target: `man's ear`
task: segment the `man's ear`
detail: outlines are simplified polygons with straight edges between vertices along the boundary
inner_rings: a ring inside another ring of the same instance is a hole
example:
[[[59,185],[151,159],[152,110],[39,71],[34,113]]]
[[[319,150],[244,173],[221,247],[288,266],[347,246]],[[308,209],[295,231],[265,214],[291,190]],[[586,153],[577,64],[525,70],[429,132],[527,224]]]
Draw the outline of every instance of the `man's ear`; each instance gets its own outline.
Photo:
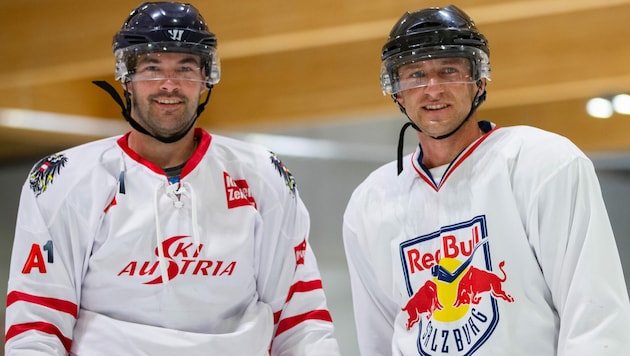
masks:
[[[132,82],[130,81],[125,81],[123,84],[123,86],[124,90],[130,94],[133,94],[133,87],[130,83]]]
[[[404,103],[404,99],[401,95],[397,94],[395,94],[392,96],[394,101],[400,106],[403,108],[405,107]]]
[[[477,97],[481,96],[486,90],[487,79],[486,78],[482,78],[477,81]]]

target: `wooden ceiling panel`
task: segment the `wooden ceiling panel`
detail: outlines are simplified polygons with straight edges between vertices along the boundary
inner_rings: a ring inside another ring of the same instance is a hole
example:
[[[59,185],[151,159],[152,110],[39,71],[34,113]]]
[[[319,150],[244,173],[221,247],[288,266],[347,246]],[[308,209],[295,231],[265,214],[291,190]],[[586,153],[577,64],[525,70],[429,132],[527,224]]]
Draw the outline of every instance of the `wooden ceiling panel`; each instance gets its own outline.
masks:
[[[223,74],[222,80],[215,88],[208,110],[209,114],[204,116],[204,121],[215,125],[224,126],[219,122],[214,121],[216,117],[227,116],[231,120],[244,123],[246,127],[253,125],[259,127],[261,123],[276,124],[294,120],[331,117],[369,111],[390,104],[391,100],[383,97],[379,85],[379,44],[358,43],[287,52],[277,55],[266,55],[225,61],[222,67]]]
[[[381,94],[378,81],[381,47],[395,21],[407,10],[415,10],[419,3],[414,0],[333,0],[288,2],[283,0],[243,1],[233,2],[200,2],[196,4],[219,38],[219,53],[222,60],[222,79],[213,92],[211,102],[200,120],[205,127],[240,130],[311,124],[315,121],[354,119],[361,116],[401,116],[396,106]],[[488,88],[488,100],[482,107],[482,113],[500,124],[525,123],[559,131],[588,149],[629,150],[630,140],[624,137],[629,122],[615,116],[609,120],[594,120],[586,116],[583,109],[588,96],[618,92],[630,92],[630,47],[625,42],[630,36],[630,0],[463,0],[456,3],[473,17],[490,42],[493,79]],[[45,1],[24,0],[0,2],[0,108],[15,108],[121,120],[119,108],[104,91],[91,84],[90,80],[113,80],[114,61],[110,46],[112,37],[135,4],[125,0],[113,0],[105,2]],[[5,128],[0,136],[0,149],[9,142]],[[40,140],[45,133],[29,131],[29,139]],[[434,1],[429,5],[446,6],[452,1]]]
[[[625,5],[564,14],[560,17],[556,16],[544,16],[513,21],[508,24],[499,23],[480,26],[489,40],[491,52],[491,65],[498,68],[493,73],[497,88],[526,86],[535,83],[573,82],[603,77],[624,76],[630,74],[630,66],[624,65],[630,53],[630,46],[626,45],[623,39],[630,37],[630,26],[619,26],[630,19],[630,5]]]

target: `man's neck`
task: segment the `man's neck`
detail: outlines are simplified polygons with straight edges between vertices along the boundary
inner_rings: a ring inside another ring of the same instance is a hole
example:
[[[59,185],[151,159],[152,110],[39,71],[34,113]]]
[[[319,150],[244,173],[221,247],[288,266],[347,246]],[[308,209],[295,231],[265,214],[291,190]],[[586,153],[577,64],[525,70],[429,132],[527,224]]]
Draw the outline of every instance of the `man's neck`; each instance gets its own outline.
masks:
[[[479,128],[477,120],[471,120],[463,125],[459,130],[447,138],[441,139],[434,139],[421,132],[417,133],[420,144],[423,154],[422,164],[429,169],[451,163],[463,150],[483,135],[483,131]]]
[[[129,134],[128,142],[129,148],[145,159],[163,168],[174,167],[182,164],[190,158],[196,149],[197,141],[194,136],[194,130],[190,130],[183,138],[175,142],[169,143],[163,143],[149,136],[134,130]]]

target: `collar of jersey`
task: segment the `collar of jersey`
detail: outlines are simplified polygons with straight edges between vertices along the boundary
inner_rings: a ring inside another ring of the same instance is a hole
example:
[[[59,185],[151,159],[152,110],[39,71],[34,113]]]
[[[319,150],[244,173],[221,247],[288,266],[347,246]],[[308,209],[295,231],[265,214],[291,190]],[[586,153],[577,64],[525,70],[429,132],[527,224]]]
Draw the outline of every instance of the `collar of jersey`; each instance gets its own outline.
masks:
[[[412,166],[414,170],[419,176],[424,181],[432,187],[437,192],[445,183],[453,171],[456,170],[459,165],[474,152],[477,147],[499,127],[486,121],[481,121],[479,125],[485,133],[484,135],[479,138],[463,150],[450,164],[439,181],[439,184],[435,181],[428,168],[422,164],[423,152],[421,146],[419,145],[410,157]]]
[[[212,137],[208,132],[201,128],[195,128],[194,136],[198,140],[198,144],[190,159],[185,163],[179,178],[183,178],[197,166],[207,151],[211,141]],[[130,131],[118,139],[118,144],[125,153],[131,158],[137,162],[147,167],[156,173],[166,175],[163,169],[155,164],[147,160],[131,149],[128,144],[128,139]]]

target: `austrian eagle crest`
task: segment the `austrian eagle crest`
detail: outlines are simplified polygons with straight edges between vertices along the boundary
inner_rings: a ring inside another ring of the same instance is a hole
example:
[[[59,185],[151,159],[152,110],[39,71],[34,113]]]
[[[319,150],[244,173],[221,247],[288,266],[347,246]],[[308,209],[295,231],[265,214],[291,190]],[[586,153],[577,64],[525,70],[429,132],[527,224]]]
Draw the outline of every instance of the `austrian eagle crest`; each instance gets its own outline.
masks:
[[[55,177],[65,165],[68,159],[64,154],[55,154],[42,159],[34,166],[29,175],[29,181],[31,190],[34,192],[36,197],[42,194],[53,181]]]
[[[272,163],[281,176],[285,181],[285,183],[292,193],[295,193],[296,187],[296,183],[294,177],[285,165],[284,165],[274,152],[270,152],[270,159]]]

